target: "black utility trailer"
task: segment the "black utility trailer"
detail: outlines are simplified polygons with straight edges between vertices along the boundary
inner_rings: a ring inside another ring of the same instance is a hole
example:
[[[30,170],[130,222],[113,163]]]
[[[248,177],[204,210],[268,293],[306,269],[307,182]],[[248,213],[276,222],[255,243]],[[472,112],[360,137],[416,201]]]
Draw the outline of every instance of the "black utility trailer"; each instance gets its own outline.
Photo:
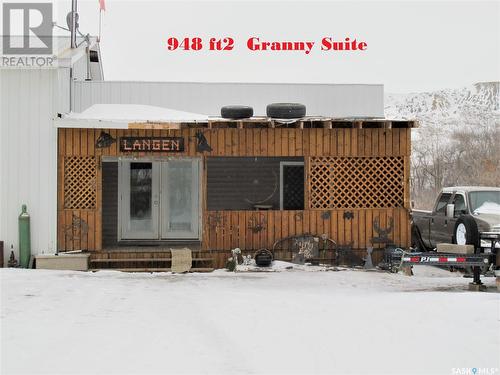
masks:
[[[487,252],[480,245],[476,246],[473,254],[463,254],[451,252],[440,252],[436,251],[420,252],[408,251],[398,248],[392,248],[388,247],[385,254],[385,266],[393,272],[397,272],[402,267],[416,265],[442,266],[457,269],[464,269],[471,268],[473,273],[473,281],[470,287],[480,291],[482,284],[480,277],[482,272],[487,271],[494,271],[497,278],[497,285],[500,274],[500,265],[497,260],[497,254],[499,250],[495,245],[500,244],[500,233],[492,232],[483,232],[479,234],[482,241],[488,241],[492,244]]]

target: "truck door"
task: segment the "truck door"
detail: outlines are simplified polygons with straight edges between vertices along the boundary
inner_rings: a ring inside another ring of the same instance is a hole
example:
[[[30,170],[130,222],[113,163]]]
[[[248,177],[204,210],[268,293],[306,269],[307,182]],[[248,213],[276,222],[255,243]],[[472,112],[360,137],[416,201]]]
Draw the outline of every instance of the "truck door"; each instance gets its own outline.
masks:
[[[431,218],[430,231],[430,241],[432,246],[435,247],[437,243],[451,242],[448,238],[448,220],[449,220],[446,216],[446,207],[452,197],[452,193],[441,193],[441,194],[435,206],[433,214]]]
[[[456,222],[459,217],[463,215],[468,213],[467,207],[464,194],[460,193],[456,193],[452,198],[451,204],[454,204],[454,218],[448,218],[447,229],[448,230],[447,235],[447,242],[451,243]]]

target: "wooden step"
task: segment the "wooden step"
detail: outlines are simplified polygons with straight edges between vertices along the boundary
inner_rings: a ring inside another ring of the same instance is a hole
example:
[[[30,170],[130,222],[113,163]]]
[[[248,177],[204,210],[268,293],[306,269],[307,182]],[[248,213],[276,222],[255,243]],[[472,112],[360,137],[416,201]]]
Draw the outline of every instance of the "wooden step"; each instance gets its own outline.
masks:
[[[91,269],[91,271],[109,271],[111,270],[125,272],[170,272],[172,268],[98,268],[94,269]],[[214,268],[191,268],[189,272],[210,272],[214,271]]]
[[[111,259],[91,259],[90,262],[93,263],[104,263],[127,262],[171,262],[171,258],[115,258]],[[194,262],[209,261],[213,261],[213,258],[193,258],[192,261]]]

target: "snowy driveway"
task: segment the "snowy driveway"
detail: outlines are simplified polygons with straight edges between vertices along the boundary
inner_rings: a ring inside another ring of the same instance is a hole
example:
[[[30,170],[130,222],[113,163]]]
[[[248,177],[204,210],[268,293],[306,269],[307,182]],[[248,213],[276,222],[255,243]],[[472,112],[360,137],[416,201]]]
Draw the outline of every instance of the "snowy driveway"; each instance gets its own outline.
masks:
[[[58,271],[1,269],[1,373],[83,373],[87,374],[110,373],[268,373],[299,374],[322,373],[428,373],[453,374],[457,369],[500,368],[500,293],[466,292],[468,280],[441,270],[417,268],[415,277],[358,271],[324,272],[288,271],[272,273],[226,273],[220,270],[210,274],[173,275],[169,274],[129,274],[110,271],[94,273]],[[492,278],[485,280],[492,287]]]

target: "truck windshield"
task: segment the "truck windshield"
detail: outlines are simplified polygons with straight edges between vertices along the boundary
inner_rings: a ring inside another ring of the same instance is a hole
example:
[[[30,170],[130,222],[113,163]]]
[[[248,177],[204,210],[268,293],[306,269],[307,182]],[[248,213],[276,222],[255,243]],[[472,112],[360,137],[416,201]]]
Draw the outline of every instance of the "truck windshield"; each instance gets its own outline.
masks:
[[[469,194],[471,210],[472,212],[477,213],[496,212],[500,211],[500,191],[477,191],[475,192],[470,192]]]

